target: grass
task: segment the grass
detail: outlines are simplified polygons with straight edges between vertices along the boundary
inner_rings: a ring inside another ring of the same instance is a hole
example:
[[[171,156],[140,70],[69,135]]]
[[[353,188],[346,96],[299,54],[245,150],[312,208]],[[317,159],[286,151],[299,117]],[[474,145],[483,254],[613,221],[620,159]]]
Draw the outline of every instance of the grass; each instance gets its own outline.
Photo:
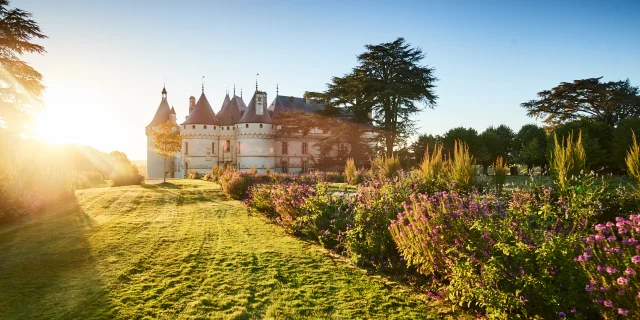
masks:
[[[461,314],[452,312],[450,307],[428,299],[422,294],[382,276],[374,275],[331,256],[319,246],[286,235],[283,231],[259,217],[249,215],[239,202],[227,200],[221,193],[218,184],[196,180],[175,180],[165,184],[79,190],[75,199],[27,220],[0,227],[0,319],[215,319],[390,318],[410,319],[441,318],[460,318]]]

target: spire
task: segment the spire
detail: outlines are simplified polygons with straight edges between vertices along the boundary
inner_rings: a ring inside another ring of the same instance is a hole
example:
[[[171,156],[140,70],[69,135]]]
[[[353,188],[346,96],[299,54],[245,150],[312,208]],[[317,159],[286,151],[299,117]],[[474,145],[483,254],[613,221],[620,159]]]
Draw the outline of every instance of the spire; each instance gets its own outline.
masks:
[[[162,93],[162,100],[167,100],[167,93],[166,88],[163,84],[163,89],[161,93]]]
[[[276,99],[279,94],[279,84],[277,81],[276,90]]]
[[[243,97],[242,86],[241,88],[241,97],[240,95],[241,99]]]
[[[256,93],[258,90],[258,79],[259,73],[257,73],[256,76]]]
[[[235,86],[235,82],[233,85],[233,96],[236,96]]]
[[[204,80],[205,76],[202,76],[202,93],[204,93]]]

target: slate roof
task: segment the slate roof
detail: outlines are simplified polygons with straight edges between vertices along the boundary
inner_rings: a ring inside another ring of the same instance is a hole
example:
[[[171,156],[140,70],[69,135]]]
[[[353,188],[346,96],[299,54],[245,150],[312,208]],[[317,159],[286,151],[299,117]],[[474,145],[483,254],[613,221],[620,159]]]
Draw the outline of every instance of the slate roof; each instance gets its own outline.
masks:
[[[222,109],[218,114],[218,118],[220,122],[220,125],[232,125],[237,123],[241,118],[242,114],[240,110],[238,102],[244,103],[239,97],[235,96],[230,101],[227,106]]]
[[[168,103],[166,99],[162,99],[162,100],[152,120],[147,127],[152,126],[157,126],[164,123],[170,119],[170,116],[171,110]],[[163,93],[166,93],[166,89],[163,88]]]
[[[235,95],[234,96],[232,99],[232,100],[236,100],[236,102],[240,111],[243,112],[247,110],[247,107],[245,103],[242,98]]]
[[[218,113],[218,115],[224,112],[225,109],[230,102],[230,99],[228,94],[226,94],[222,105]]]
[[[206,97],[203,91],[193,110],[189,115],[186,120],[183,124],[218,124],[219,122]]]
[[[263,110],[263,115],[256,115],[256,96],[255,92],[246,109],[238,123],[272,123],[272,120],[267,109]]]
[[[275,118],[280,112],[301,112],[312,113],[316,111],[323,110],[324,106],[320,104],[312,103],[307,103],[306,99],[298,97],[286,96],[278,95],[271,104],[268,109],[272,113]]]
[[[176,113],[174,107],[172,106],[170,110],[170,114],[174,114],[175,116]]]

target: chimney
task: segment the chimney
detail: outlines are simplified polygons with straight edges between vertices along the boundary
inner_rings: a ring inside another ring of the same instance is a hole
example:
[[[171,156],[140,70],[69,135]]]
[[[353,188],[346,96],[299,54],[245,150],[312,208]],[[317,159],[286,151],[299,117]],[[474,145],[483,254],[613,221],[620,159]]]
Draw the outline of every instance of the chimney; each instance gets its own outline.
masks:
[[[195,97],[193,96],[192,95],[189,99],[189,115],[192,112],[195,107],[196,101]]]

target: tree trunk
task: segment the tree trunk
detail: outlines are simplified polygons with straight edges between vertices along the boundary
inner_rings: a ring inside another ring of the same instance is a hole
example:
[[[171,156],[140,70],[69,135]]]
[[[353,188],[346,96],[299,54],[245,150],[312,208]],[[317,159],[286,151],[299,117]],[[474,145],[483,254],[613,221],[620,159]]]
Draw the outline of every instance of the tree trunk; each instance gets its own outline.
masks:
[[[488,170],[489,166],[487,165],[483,165],[483,175],[488,175]]]
[[[166,183],[166,173],[167,175],[166,168],[166,158],[164,158],[163,173],[163,183]]]
[[[391,157],[393,155],[394,137],[394,133],[392,132],[386,132],[385,134],[386,154],[387,157]]]

